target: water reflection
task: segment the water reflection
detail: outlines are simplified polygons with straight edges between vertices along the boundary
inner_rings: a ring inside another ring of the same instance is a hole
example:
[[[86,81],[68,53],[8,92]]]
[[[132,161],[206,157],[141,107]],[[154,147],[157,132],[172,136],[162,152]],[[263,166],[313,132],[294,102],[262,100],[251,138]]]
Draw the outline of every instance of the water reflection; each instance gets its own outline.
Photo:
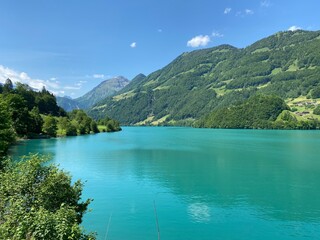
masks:
[[[139,180],[152,179],[171,189],[177,195],[181,196],[189,201],[194,196],[201,198],[201,202],[229,208],[233,206],[242,205],[244,201],[249,205],[254,206],[261,211],[262,218],[266,214],[276,219],[287,220],[320,221],[320,212],[317,201],[320,197],[320,193],[317,189],[317,184],[320,180],[320,171],[317,148],[320,139],[313,135],[309,136],[309,132],[304,135],[299,132],[261,132],[257,135],[249,135],[247,133],[234,131],[232,137],[223,135],[217,136],[205,136],[193,135],[192,140],[180,136],[180,141],[175,137],[170,136],[164,141],[169,142],[175,140],[175,150],[170,144],[165,148],[160,148],[164,145],[156,141],[150,149],[145,139],[139,139],[144,145],[139,144],[139,148],[127,149],[113,152],[115,159],[117,155],[128,156],[132,159],[130,169]]]
[[[178,128],[125,128],[123,132],[111,135],[105,134],[56,140],[37,140],[16,148],[23,154],[32,151],[51,152],[54,156],[54,160],[70,172],[76,179],[81,178],[88,181],[85,186],[84,195],[95,199],[91,207],[95,210],[88,215],[87,225],[95,228],[99,233],[104,234],[108,218],[112,215],[110,239],[152,239],[155,235],[155,223],[153,202],[156,202],[163,239],[194,239],[197,234],[205,234],[204,239],[246,239],[260,239],[262,231],[266,239],[302,239],[315,236],[320,224],[320,210],[318,202],[320,195],[317,185],[320,181],[320,132],[284,131],[209,130]],[[176,237],[175,232],[184,233]],[[142,233],[136,229],[143,229]]]
[[[188,206],[188,210],[187,210],[189,215],[193,221],[203,223],[209,222],[211,219],[211,211],[208,205],[201,203],[197,202],[199,203],[192,203]]]

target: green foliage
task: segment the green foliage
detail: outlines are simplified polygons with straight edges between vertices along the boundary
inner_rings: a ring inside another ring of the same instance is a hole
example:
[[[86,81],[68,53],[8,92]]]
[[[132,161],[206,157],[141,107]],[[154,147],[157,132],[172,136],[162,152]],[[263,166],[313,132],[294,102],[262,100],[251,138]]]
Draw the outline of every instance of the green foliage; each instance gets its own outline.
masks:
[[[28,132],[31,133],[40,134],[42,131],[42,127],[44,122],[42,117],[41,116],[38,108],[37,107],[33,107],[33,108],[29,113],[30,116],[29,117]]]
[[[88,134],[92,132],[93,133],[97,133],[99,132],[96,122],[91,118],[82,110],[74,110],[68,114],[69,117],[71,121],[71,123],[77,130],[79,135],[80,134]]]
[[[77,129],[75,125],[75,124],[72,123],[68,117],[59,117],[58,122],[58,128],[60,131],[64,131],[64,134],[67,136],[76,136],[77,134]],[[63,135],[63,133],[60,133],[60,135]]]
[[[8,78],[7,80],[6,78],[5,84],[3,86],[3,93],[11,93],[13,90],[13,85],[12,81]]]
[[[83,184],[79,180],[71,185],[71,177],[66,173],[60,170],[55,166],[46,164],[45,160],[36,155],[31,155],[18,162],[8,162],[0,174],[0,239],[63,239],[67,240],[76,239],[95,239],[93,234],[86,235],[80,226],[84,212],[85,213],[90,202],[90,199],[80,203]]]
[[[51,115],[56,116],[66,116],[66,112],[61,108],[57,105],[55,96],[48,91],[43,87],[42,91],[35,96],[37,96],[35,100],[35,102],[38,107],[41,114]]]
[[[56,137],[57,133],[57,129],[58,129],[57,125],[57,121],[54,117],[49,115],[50,116],[44,116],[44,122],[42,128],[42,132],[47,135],[51,137]]]
[[[29,125],[31,124],[29,121],[30,117],[26,101],[18,94],[10,93],[5,95],[5,98],[9,107],[9,110],[13,124],[13,126],[15,130],[18,135],[26,135],[28,132]]]
[[[0,95],[0,170],[1,168],[1,159],[6,153],[9,147],[15,140],[15,135],[11,118],[9,114],[9,110],[7,104],[2,98]]]
[[[11,118],[10,124],[19,137],[37,138],[42,133],[49,136],[56,137],[58,126],[61,131],[58,135],[74,136],[78,134],[88,134],[92,132],[95,133],[99,132],[96,122],[89,117],[85,112],[78,110],[68,116],[64,110],[58,107],[54,96],[44,88],[43,88],[41,92],[35,92],[26,84],[17,83],[16,87],[14,90],[10,79],[8,79],[5,85],[7,89],[0,94],[1,100],[1,104],[6,106],[7,111],[6,114]],[[4,139],[1,144],[3,144],[3,149],[7,148]],[[7,115],[3,114],[3,119]]]
[[[318,105],[313,111],[314,114],[316,115],[320,115],[320,105]]]
[[[311,97],[315,99],[316,98],[320,98],[320,86],[318,86],[314,88],[311,92]]]
[[[109,132],[113,132],[120,131],[122,130],[120,126],[120,123],[117,121],[113,119],[107,117],[98,121],[98,124],[101,125],[105,126],[106,127],[102,130]]]
[[[278,97],[274,96],[261,95],[257,95],[250,98],[246,101],[238,105],[218,109],[213,112],[199,121],[196,126],[200,127],[213,128],[269,128],[272,126],[272,122],[276,120],[278,116],[283,110],[287,110],[289,108],[282,99]]]

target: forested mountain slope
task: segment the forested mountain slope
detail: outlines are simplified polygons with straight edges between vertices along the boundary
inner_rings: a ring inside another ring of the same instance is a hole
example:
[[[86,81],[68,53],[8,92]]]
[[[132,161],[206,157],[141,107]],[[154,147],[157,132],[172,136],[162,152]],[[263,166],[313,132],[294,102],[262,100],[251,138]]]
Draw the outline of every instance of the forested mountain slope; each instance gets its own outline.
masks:
[[[213,48],[198,50],[182,54],[165,67],[135,82],[129,84],[115,96],[104,99],[94,106],[88,113],[95,117],[100,117],[107,115],[117,119],[123,124],[184,124],[198,119],[220,108],[228,107],[243,102],[250,97],[257,94],[276,95],[287,101],[303,96],[317,98],[316,93],[320,87],[320,31],[313,32],[300,30],[296,31],[280,32],[257,42],[243,49],[239,49],[229,45],[223,45]]]
[[[68,97],[62,97],[56,96],[56,100],[58,105],[59,106],[66,110],[68,112],[69,112],[75,109],[81,109],[81,108],[80,104],[75,101],[75,100]]]

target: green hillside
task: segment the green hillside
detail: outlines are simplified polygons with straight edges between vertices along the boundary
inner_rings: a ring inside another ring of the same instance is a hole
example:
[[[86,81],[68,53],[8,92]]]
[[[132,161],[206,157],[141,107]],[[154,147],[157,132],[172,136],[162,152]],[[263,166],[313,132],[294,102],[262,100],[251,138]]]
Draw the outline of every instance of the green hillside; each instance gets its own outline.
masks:
[[[235,105],[243,102],[255,94],[275,95],[286,101],[292,107],[288,102],[303,96],[307,99],[315,98],[315,108],[318,103],[317,89],[320,85],[320,32],[300,31],[281,32],[261,40],[243,49],[239,49],[229,45],[223,45],[213,48],[198,50],[182,54],[165,67],[135,82],[129,84],[115,96],[104,99],[94,106],[88,113],[97,118],[107,115],[118,120],[123,124],[138,124],[145,125],[173,124],[177,125],[190,124],[199,119],[218,109]]]

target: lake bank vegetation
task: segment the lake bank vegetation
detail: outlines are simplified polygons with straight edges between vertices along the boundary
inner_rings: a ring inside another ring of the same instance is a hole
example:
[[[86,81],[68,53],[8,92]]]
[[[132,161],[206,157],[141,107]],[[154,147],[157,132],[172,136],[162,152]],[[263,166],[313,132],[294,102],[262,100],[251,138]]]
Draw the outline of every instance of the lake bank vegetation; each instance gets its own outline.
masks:
[[[34,239],[45,240],[49,239],[82,240],[91,240],[95,239],[95,233],[86,234],[80,225],[82,221],[83,214],[86,212],[91,201],[90,199],[82,200],[81,196],[83,185],[79,180],[73,183],[69,174],[60,170],[56,166],[46,164],[47,160],[43,157],[36,155],[30,155],[17,162],[2,159],[0,171],[0,239]]]
[[[14,87],[11,80],[7,79],[4,85],[0,85],[0,239],[35,239],[92,240],[97,238],[94,233],[85,233],[81,225],[83,215],[87,210],[91,200],[85,200],[81,199],[83,184],[79,180],[73,183],[69,174],[48,163],[48,159],[42,156],[34,155],[23,157],[18,161],[14,161],[7,156],[9,147],[19,139],[44,138],[62,136],[73,136],[100,132],[97,123],[82,110],[74,110],[69,113],[57,105],[55,96],[44,88],[38,93],[27,85],[19,83]],[[112,119],[106,118],[98,122],[109,132],[121,130],[119,123]]]
[[[1,115],[0,137],[1,141],[0,148],[0,153],[5,154],[9,146],[18,139],[46,138],[50,137],[73,136],[100,132],[98,126],[97,122],[90,117],[82,110],[74,110],[68,113],[63,109],[57,105],[55,96],[44,88],[39,92],[35,91],[26,84],[16,83],[15,87],[10,79],[7,79],[4,85],[0,85],[0,107]],[[107,121],[101,122],[109,132],[121,130],[119,123],[115,120],[107,118]]]

